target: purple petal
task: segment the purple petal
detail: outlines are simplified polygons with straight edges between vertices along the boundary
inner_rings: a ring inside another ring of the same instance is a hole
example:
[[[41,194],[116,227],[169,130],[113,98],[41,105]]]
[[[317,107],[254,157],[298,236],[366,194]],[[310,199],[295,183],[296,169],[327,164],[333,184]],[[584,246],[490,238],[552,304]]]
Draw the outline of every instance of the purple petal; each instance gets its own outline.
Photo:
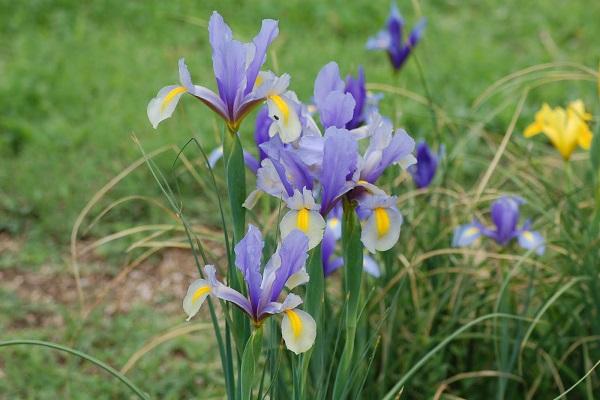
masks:
[[[260,287],[262,279],[260,272],[260,263],[262,256],[262,251],[264,244],[260,231],[253,225],[249,225],[248,232],[244,237],[235,247],[235,264],[242,273],[247,284],[249,296],[253,312],[256,313],[261,292]]]
[[[246,166],[255,176],[259,167],[259,162],[253,155],[248,152],[244,150],[243,153],[244,161]]]
[[[325,230],[324,235],[322,241],[322,256],[323,272],[326,277],[342,266],[343,262],[343,259],[334,257],[335,248],[336,244],[336,237],[334,232],[331,228],[327,227]]]
[[[510,240],[517,236],[517,226],[520,215],[519,210],[519,200],[515,198],[505,196],[495,201],[491,206],[491,214],[492,220],[496,227],[495,235],[494,239],[500,244],[503,245],[507,244]]]
[[[404,21],[400,14],[396,4],[392,3],[389,17],[387,23],[387,29],[389,36],[390,40],[389,49],[390,53],[398,52],[402,45],[403,39],[403,33]]]
[[[428,145],[424,142],[420,142],[417,146],[416,154],[417,164],[410,167],[409,170],[417,188],[425,188],[430,184],[436,174],[438,163],[438,159],[436,155],[432,153],[432,152]]]
[[[323,162],[320,180],[322,187],[322,193],[321,214],[325,216],[335,204],[335,203],[340,196],[352,188],[352,186],[348,185],[347,178],[356,170],[358,146],[356,142],[347,130],[330,127],[325,133],[325,141],[323,155]]]
[[[194,85],[184,59],[182,57],[178,63],[181,84],[187,89],[189,93],[203,102],[210,108],[217,113],[223,118],[227,120],[228,116],[225,105],[219,96],[209,89],[202,86]]]
[[[248,67],[246,75],[247,81],[244,94],[248,94],[252,91],[258,74],[266,59],[266,55],[267,49],[274,39],[278,36],[279,30],[277,21],[269,19],[262,20],[261,30],[253,40],[253,43],[255,47],[255,52],[253,60]]]
[[[344,128],[348,122],[352,119],[355,106],[355,101],[352,94],[339,91],[333,91],[328,94],[318,107],[322,125],[326,128],[333,126],[337,128]]]
[[[278,253],[280,258],[281,264],[279,268],[275,271],[275,278],[270,289],[270,301],[276,301],[289,277],[300,270],[304,266],[308,256],[307,252],[308,248],[308,239],[306,235],[300,231],[295,229],[284,238]]]
[[[535,249],[535,252],[539,255],[543,255],[545,251],[545,241],[543,237],[538,231],[533,231],[526,229],[520,232],[518,236],[518,242],[521,247],[527,250]]]
[[[314,88],[314,101],[319,109],[321,105],[325,100],[328,94],[333,91],[343,91],[345,86],[343,80],[341,79],[338,65],[334,62],[330,62],[323,67],[319,72],[315,81]]]
[[[247,298],[237,291],[225,285],[217,280],[215,268],[211,265],[207,265],[203,268],[207,278],[211,285],[212,294],[221,299],[232,303],[236,305],[244,311],[250,316],[253,317],[252,309],[250,303]]]
[[[385,147],[382,151],[381,159],[378,165],[368,171],[362,178],[363,179],[370,183],[374,183],[383,173],[388,166],[398,162],[412,153],[415,146],[415,142],[413,138],[407,134],[407,132],[402,129],[398,129],[387,147]]]
[[[242,96],[246,80],[246,64],[248,56],[248,46],[236,40],[230,40],[222,43],[221,47],[213,51],[213,66],[219,92],[221,98],[226,106],[230,120],[235,120],[235,109],[243,100]]]
[[[356,79],[349,75],[346,79],[346,83],[345,92],[351,94],[355,101],[355,105],[352,118],[346,125],[346,129],[355,129],[364,123],[364,109],[366,98],[365,76],[364,71],[361,65],[358,70],[358,75]]]
[[[313,179],[311,173],[308,168],[303,162],[299,155],[294,152],[290,147],[283,144],[278,136],[275,136],[267,142],[262,144],[261,148],[271,160],[281,163],[285,170],[285,176],[292,188],[300,191],[304,188],[312,190],[313,186]]]

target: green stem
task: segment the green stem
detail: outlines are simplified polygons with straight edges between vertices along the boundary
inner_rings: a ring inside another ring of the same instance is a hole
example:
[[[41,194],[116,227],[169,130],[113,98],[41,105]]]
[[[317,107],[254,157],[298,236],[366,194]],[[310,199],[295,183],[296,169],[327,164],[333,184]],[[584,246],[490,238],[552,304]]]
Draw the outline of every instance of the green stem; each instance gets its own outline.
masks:
[[[258,362],[262,351],[263,335],[263,331],[262,327],[258,327],[249,338],[244,349],[241,366],[241,377],[240,381],[242,400],[250,400],[252,397],[252,387],[255,380],[256,372],[258,369]]]
[[[19,345],[29,345],[45,347],[65,352],[79,357],[90,362],[103,369],[118,379],[132,390],[140,399],[147,400],[150,398],[144,393],[124,375],[107,364],[99,360],[92,356],[71,348],[60,345],[55,343],[36,340],[12,340],[8,341],[0,341],[0,347]]]
[[[226,178],[228,195],[232,217],[233,231],[233,244],[237,243],[242,239],[245,229],[245,210],[243,206],[246,196],[245,167],[242,146],[238,134],[224,129],[223,136],[223,151],[225,163],[225,174]],[[238,357],[241,356],[239,349],[243,348],[250,335],[250,326],[247,318],[241,310],[234,308],[232,312],[233,325],[232,330],[236,343],[236,348],[238,349]],[[235,260],[235,255],[233,251],[234,246],[232,245],[228,259],[228,284],[234,289],[245,294],[245,288],[241,274],[234,264]]]

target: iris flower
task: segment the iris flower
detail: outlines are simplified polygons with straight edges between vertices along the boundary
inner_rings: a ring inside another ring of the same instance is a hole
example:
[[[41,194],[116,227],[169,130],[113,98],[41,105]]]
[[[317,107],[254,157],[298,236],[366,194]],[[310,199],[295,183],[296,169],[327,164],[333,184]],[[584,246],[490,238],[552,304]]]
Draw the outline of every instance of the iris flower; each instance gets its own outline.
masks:
[[[438,153],[438,154],[433,153],[425,141],[420,141],[416,147],[416,164],[411,166],[408,170],[411,174],[416,187],[420,189],[428,187],[435,176],[440,158],[442,157],[443,149],[442,147]]]
[[[183,308],[189,319],[196,315],[207,297],[211,295],[235,305],[245,312],[257,326],[266,318],[276,314],[282,314],[281,331],[287,348],[297,354],[305,352],[311,348],[316,336],[316,325],[314,319],[307,313],[296,308],[302,304],[302,298],[290,292],[283,301],[279,301],[284,288],[292,289],[307,282],[309,278],[305,268],[308,241],[305,235],[296,230],[286,236],[261,273],[261,261],[264,244],[260,231],[250,224],[247,234],[235,247],[235,265],[241,272],[245,281],[248,295],[246,296],[222,283],[217,280],[215,267],[209,264],[204,267],[206,278],[196,280],[191,284],[183,301]]]
[[[572,153],[578,145],[585,150],[589,150],[592,142],[592,133],[587,122],[591,120],[591,115],[585,111],[584,103],[579,99],[570,103],[566,110],[560,107],[552,108],[547,104],[544,104],[540,110],[536,113],[534,122],[527,127],[524,132],[524,136],[528,138],[543,132],[562,156],[564,160],[569,160]]]
[[[415,144],[413,139],[402,129],[394,130],[391,122],[375,112],[366,118],[355,113],[357,105],[364,104],[363,72],[359,71],[359,77],[354,83],[341,80],[338,66],[334,61],[324,66],[319,72],[315,82],[313,97],[324,135],[306,107],[301,105],[298,113],[302,128],[300,137],[295,142],[284,143],[280,135],[266,140],[265,131],[271,129],[263,114],[259,115],[255,137],[259,148],[260,166],[256,171],[256,190],[251,193],[244,204],[248,209],[253,206],[260,193],[266,193],[284,201],[288,209],[279,226],[283,236],[294,230],[299,230],[308,236],[310,249],[319,244],[326,235],[323,253],[326,275],[338,267],[337,261],[328,266],[332,250],[328,247],[331,240],[324,228],[329,214],[338,207],[344,196],[358,204],[357,212],[364,222],[362,241],[370,252],[390,249],[397,241],[402,221],[401,214],[394,205],[395,200],[374,184],[390,165],[398,164],[406,168],[417,161],[412,154]],[[361,152],[359,144],[363,140],[368,141],[365,152]],[[355,125],[348,125],[356,116]],[[359,125],[354,129],[347,129]]]
[[[500,245],[505,246],[509,244],[512,240],[516,238],[520,246],[527,250],[534,249],[538,255],[542,255],[545,250],[545,246],[544,239],[540,233],[532,230],[530,221],[526,221],[521,228],[518,227],[520,216],[519,208],[524,200],[515,197],[503,196],[491,204],[491,216],[494,227],[488,228],[475,219],[469,224],[459,226],[454,230],[453,246],[458,247],[464,247],[468,246],[483,235],[493,239]]]
[[[287,74],[277,77],[272,73],[259,71],[265,62],[267,49],[279,33],[277,20],[263,19],[260,33],[249,43],[243,43],[234,39],[231,29],[217,12],[213,12],[209,22],[209,39],[212,50],[212,59],[218,94],[207,88],[193,84],[190,74],[183,58],[179,60],[179,85],[167,86],[159,90],[157,96],[150,101],[147,108],[147,116],[155,129],[161,121],[172,115],[181,96],[187,93],[201,101],[225,120],[230,131],[236,133],[242,120],[254,107],[266,100],[273,115],[281,120],[283,127],[289,135],[299,135],[296,112],[291,100],[285,94],[290,78]]]
[[[423,19],[416,25],[410,33],[406,41],[403,38],[404,21],[396,5],[394,1],[391,6],[390,16],[388,18],[386,27],[377,34],[369,39],[366,46],[368,50],[386,50],[395,72],[403,66],[410,54],[421,38],[425,25],[425,20]]]

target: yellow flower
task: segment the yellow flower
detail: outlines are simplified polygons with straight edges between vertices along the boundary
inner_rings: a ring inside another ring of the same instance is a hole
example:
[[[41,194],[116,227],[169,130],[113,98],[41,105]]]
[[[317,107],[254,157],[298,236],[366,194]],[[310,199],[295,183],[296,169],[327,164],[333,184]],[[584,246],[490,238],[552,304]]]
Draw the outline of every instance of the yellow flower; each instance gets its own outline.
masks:
[[[585,111],[585,106],[581,100],[577,100],[570,103],[566,110],[561,107],[551,108],[548,104],[544,104],[541,109],[535,116],[535,121],[526,128],[524,136],[528,138],[543,132],[557,149],[565,160],[568,160],[578,144],[583,150],[589,150],[592,140],[592,133],[588,125],[587,121],[591,120],[591,115]]]

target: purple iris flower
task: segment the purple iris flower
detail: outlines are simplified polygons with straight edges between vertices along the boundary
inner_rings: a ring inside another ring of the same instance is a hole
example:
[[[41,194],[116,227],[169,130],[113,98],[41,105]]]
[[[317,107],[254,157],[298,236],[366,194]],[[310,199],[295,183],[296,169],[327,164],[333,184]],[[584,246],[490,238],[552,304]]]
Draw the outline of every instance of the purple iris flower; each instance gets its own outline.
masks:
[[[416,157],[417,163],[409,168],[409,171],[413,178],[416,187],[420,189],[428,187],[435,176],[437,169],[439,160],[441,157],[441,150],[437,155],[432,152],[426,142],[422,141],[417,144],[416,151]]]
[[[183,308],[189,319],[196,315],[207,297],[211,295],[235,305],[245,312],[258,326],[265,318],[275,314],[282,314],[282,336],[288,348],[297,354],[307,351],[313,345],[316,335],[316,323],[310,315],[296,307],[302,305],[302,298],[292,293],[287,294],[281,303],[279,299],[285,286],[290,290],[307,282],[309,277],[305,269],[305,264],[307,257],[308,240],[304,234],[297,230],[291,231],[283,240],[261,273],[261,262],[264,243],[260,231],[250,224],[247,234],[235,247],[235,265],[242,273],[246,286],[247,296],[233,289],[217,280],[215,267],[209,264],[204,267],[205,279],[198,279],[191,284],[183,301]]]
[[[218,94],[203,86],[194,85],[184,60],[179,60],[180,85],[168,86],[160,90],[157,96],[148,105],[148,117],[155,128],[163,120],[171,116],[180,97],[185,93],[189,93],[204,103],[224,119],[232,132],[237,131],[242,119],[257,105],[270,96],[278,96],[286,90],[289,83],[289,74],[277,77],[272,74],[258,74],[266,59],[266,53],[269,46],[279,33],[277,20],[263,19],[260,31],[251,43],[243,43],[234,39],[230,28],[215,10],[209,20],[209,39],[212,50],[213,69],[216,80]]]
[[[307,251],[308,241],[305,235],[298,231],[293,231],[284,238],[278,249],[265,266],[263,273],[261,273],[261,262],[264,243],[260,231],[250,224],[247,234],[235,247],[235,265],[241,272],[245,281],[248,295],[246,296],[216,280],[214,268],[210,271],[206,271],[208,280],[212,287],[214,295],[223,300],[231,302],[247,313],[254,321],[259,322],[270,314],[274,314],[280,312],[282,304],[277,301],[289,279],[296,273],[300,273],[304,270],[307,257]],[[302,303],[299,298],[293,301],[299,301],[298,305]]]
[[[351,121],[346,123],[345,128],[350,130],[357,128],[365,123],[365,105],[367,93],[366,92],[364,69],[360,66],[358,70],[357,78],[355,78],[350,75],[347,76],[345,86],[344,92],[352,95],[355,101],[355,105]]]
[[[494,240],[500,245],[505,246],[516,238],[521,247],[528,250],[534,249],[538,255],[542,255],[545,250],[545,246],[544,239],[540,233],[531,230],[531,224],[528,220],[519,229],[518,224],[520,217],[519,206],[525,202],[518,197],[503,196],[491,204],[491,217],[494,227],[490,228],[486,227],[479,222],[475,220],[469,224],[457,227],[454,232],[453,246],[458,247],[464,247],[469,245],[482,235],[490,238]]]
[[[366,47],[370,50],[383,50],[387,51],[391,64],[396,72],[404,65],[412,50],[417,44],[422,36],[423,31],[426,23],[423,19],[416,25],[410,33],[406,41],[403,40],[404,21],[394,1],[391,6],[390,15],[388,19],[386,28],[379,32],[376,36],[369,38]]]

